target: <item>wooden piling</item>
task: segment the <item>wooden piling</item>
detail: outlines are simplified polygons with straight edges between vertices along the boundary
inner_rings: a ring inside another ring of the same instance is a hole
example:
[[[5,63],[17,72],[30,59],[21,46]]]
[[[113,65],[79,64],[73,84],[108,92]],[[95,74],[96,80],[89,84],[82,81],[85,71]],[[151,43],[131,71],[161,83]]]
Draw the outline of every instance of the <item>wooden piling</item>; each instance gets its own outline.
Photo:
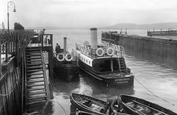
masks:
[[[21,61],[20,58],[23,55],[22,48],[26,47],[26,42],[28,42],[30,37],[28,37],[33,35],[33,31],[25,31],[21,32],[20,31],[16,32],[12,32],[8,33],[4,32],[5,33],[0,33],[0,58],[2,54],[5,55],[5,61],[3,61],[0,65],[0,115],[13,115],[22,114],[23,112],[22,107],[23,109],[23,103],[21,103],[23,99],[23,91],[21,84],[23,84],[22,77],[23,79],[24,75],[23,72],[22,74],[19,68],[23,68],[24,67],[20,61]],[[23,36],[24,34],[28,36]],[[0,59],[1,61],[1,57]]]
[[[170,65],[172,64],[175,66],[177,54],[177,40],[167,39],[155,38],[151,37],[147,37],[135,35],[129,35],[114,33],[107,32],[103,32],[102,35],[102,39],[103,41],[107,41],[113,43],[113,40],[115,44],[118,44],[124,47],[127,53],[132,53],[133,51],[134,55],[140,55],[148,57],[150,59],[155,58],[153,59],[159,58],[157,59],[162,60],[162,64],[164,62],[170,64]],[[117,39],[112,39],[112,38],[116,38]],[[111,35],[112,37],[109,36]]]

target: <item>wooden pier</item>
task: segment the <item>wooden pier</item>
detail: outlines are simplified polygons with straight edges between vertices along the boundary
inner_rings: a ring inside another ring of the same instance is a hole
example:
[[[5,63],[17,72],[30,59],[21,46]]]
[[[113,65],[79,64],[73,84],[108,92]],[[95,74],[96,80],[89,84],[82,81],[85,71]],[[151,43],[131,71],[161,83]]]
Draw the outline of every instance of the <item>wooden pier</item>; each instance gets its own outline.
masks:
[[[173,30],[170,29],[166,30],[155,30],[149,31],[151,30],[147,31],[147,36],[177,36],[177,30]]]
[[[100,38],[104,41],[106,41],[113,44],[117,44],[123,46],[125,49],[126,53],[128,53],[131,55],[139,56],[143,56],[144,58],[153,60],[153,59],[157,61],[157,60],[161,63],[165,63],[168,65],[175,67],[177,67],[176,64],[177,50],[177,40],[160,38],[145,36],[132,35],[124,34],[120,34],[116,32],[102,32],[102,38]]]
[[[29,30],[27,31],[15,31],[10,33],[6,32],[0,34],[0,45],[1,45],[0,49],[1,53],[0,58],[1,61],[0,70],[0,115],[14,115],[27,114],[36,112],[36,106],[39,106],[42,102],[44,106],[47,104],[51,97],[51,94],[49,88],[50,83],[49,82],[49,76],[52,77],[53,75],[53,38],[52,34],[44,34],[42,38],[40,43],[33,43],[32,40],[38,37],[34,37],[34,30]],[[45,42],[47,41],[43,39],[48,39],[51,43]],[[47,59],[46,57],[47,54]]]

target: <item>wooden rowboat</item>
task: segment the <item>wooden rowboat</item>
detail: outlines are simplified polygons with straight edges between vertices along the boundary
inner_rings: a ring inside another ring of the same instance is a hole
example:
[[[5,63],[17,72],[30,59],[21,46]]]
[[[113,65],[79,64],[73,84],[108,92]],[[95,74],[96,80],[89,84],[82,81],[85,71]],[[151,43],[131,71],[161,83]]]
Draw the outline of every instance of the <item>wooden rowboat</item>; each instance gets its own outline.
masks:
[[[174,113],[174,112],[170,110],[160,106],[154,103],[147,101],[143,99],[131,96],[125,95],[120,95],[120,106],[122,106],[122,107],[124,111],[124,112],[128,113],[132,115],[177,115],[177,113]]]
[[[86,111],[82,111],[78,110],[77,112],[76,110],[76,115],[99,115],[99,114],[87,112]]]
[[[105,115],[107,103],[104,101],[97,99],[93,97],[88,96],[80,94],[72,93],[70,96],[71,103],[79,110],[84,111],[90,113],[101,115]]]

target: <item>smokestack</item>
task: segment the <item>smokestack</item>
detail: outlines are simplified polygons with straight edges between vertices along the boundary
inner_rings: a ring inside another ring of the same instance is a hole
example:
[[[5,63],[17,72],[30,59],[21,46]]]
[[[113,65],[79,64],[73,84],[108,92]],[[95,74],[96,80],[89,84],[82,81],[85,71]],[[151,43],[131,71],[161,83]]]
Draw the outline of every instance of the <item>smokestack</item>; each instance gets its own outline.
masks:
[[[98,45],[97,40],[97,28],[92,28],[90,29],[91,31],[91,46],[93,49],[97,49],[97,43]]]
[[[67,50],[67,37],[64,37],[64,52],[68,51]]]

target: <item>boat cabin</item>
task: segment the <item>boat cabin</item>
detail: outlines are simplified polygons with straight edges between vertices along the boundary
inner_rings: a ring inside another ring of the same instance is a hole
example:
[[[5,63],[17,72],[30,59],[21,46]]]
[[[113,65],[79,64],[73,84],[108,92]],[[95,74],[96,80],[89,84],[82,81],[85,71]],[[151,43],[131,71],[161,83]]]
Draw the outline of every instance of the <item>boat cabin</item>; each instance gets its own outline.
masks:
[[[102,73],[106,72],[104,73],[111,72],[120,72],[119,63],[118,59],[116,58],[99,58],[101,59],[97,59],[93,60],[92,64],[93,66],[92,67],[94,71],[100,73],[101,72]]]

